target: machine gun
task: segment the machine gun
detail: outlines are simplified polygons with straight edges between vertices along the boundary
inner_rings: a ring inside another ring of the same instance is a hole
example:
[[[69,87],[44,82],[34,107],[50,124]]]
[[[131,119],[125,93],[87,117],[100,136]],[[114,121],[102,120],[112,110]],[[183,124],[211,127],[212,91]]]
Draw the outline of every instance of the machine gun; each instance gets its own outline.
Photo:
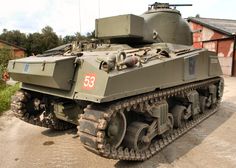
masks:
[[[192,6],[192,4],[176,4],[162,3],[156,2],[154,3],[150,5],[149,4],[148,10],[154,9],[158,9],[165,8],[170,9],[170,7],[174,7],[174,9],[178,6]]]

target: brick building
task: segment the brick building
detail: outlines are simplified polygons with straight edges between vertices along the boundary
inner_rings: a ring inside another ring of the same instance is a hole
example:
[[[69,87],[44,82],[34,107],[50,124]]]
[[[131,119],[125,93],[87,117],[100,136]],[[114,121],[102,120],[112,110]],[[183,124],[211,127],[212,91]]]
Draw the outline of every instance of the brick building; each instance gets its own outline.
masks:
[[[26,49],[15,45],[2,40],[0,40],[0,49],[3,48],[10,49],[14,58],[20,58],[25,56],[26,55],[25,53]]]
[[[199,48],[207,48],[208,50],[217,52],[221,66],[222,66],[223,73],[226,75],[232,76],[236,76],[236,20],[220,19],[205,18],[195,17],[189,17],[188,20],[190,26],[193,32],[194,32],[193,37],[194,47]]]

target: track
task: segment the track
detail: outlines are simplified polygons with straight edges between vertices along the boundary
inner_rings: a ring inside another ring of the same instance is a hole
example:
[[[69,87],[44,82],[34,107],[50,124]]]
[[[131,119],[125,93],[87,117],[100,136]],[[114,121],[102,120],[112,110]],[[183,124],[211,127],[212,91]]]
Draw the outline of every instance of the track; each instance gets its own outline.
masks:
[[[97,105],[90,105],[84,110],[85,112],[80,119],[80,139],[86,148],[99,155],[110,159],[129,160],[142,161],[148,159],[158,152],[194,127],[201,122],[217,111],[223,92],[223,81],[219,78],[216,78],[205,81],[201,81],[172,88],[141,95],[114,102],[114,103],[106,105],[106,107]],[[128,112],[132,109],[136,109],[138,106],[142,107],[149,103],[154,103],[165,99],[171,97],[185,93],[208,85],[213,83],[217,83],[220,82],[218,86],[218,103],[214,107],[203,114],[190,121],[180,128],[174,130],[163,138],[155,139],[151,144],[149,148],[141,152],[136,151],[133,149],[125,148],[121,146],[116,148],[111,146],[110,144],[106,142],[106,130],[109,122],[114,115],[120,111],[124,112]]]
[[[33,108],[30,112],[26,107],[28,102],[29,103],[33,99],[31,95],[27,92],[23,90],[19,90],[12,98],[11,105],[11,109],[14,113],[16,117],[28,123],[39,126],[53,129],[58,130],[65,130],[76,127],[76,125],[57,119],[53,113],[47,113],[45,109],[45,111],[41,111],[34,109]]]

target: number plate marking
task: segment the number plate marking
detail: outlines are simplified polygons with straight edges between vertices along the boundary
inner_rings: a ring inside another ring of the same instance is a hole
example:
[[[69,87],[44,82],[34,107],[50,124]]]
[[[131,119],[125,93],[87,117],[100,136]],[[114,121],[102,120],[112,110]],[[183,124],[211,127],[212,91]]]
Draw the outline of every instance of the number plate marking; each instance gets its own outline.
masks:
[[[83,85],[82,89],[86,90],[90,90],[94,89],[96,78],[96,74],[85,74],[84,77]]]

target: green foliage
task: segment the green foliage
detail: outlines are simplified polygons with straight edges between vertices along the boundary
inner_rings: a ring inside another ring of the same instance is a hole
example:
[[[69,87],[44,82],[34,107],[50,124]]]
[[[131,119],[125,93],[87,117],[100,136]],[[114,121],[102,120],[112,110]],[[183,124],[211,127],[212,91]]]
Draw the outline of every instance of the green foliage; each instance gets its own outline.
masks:
[[[10,49],[8,48],[0,48],[0,80],[1,78],[3,73],[6,69],[8,62],[12,57],[12,53]]]
[[[93,32],[89,32],[86,34],[87,38],[91,39],[94,38],[95,38],[95,29]]]
[[[0,34],[0,39],[16,45],[21,47],[26,48],[27,55],[40,54],[49,49],[56,47],[60,45],[69,43],[76,40],[80,41],[81,40],[85,40],[93,38],[95,38],[95,31],[91,32],[88,32],[86,36],[82,35],[78,32],[73,35],[68,35],[63,38],[59,36],[54,32],[52,27],[48,26],[45,26],[41,31],[41,32],[30,33],[28,34],[22,33],[18,30],[14,30],[8,31],[7,29],[3,29],[3,32],[4,33]]]
[[[76,40],[76,36],[72,35],[69,35],[65,36],[62,40],[63,45],[64,44],[71,43],[71,42]]]
[[[59,37],[57,35],[50,26],[46,26],[46,27],[42,29],[42,33],[36,33],[30,34],[27,36],[27,40],[26,45],[28,55],[38,54],[42,53],[47,50],[52,48],[56,47],[61,44]]]
[[[78,32],[77,33],[76,31],[75,36],[78,41],[82,40],[86,40],[87,39],[86,36],[82,35]]]
[[[44,50],[42,46],[43,41],[42,40],[42,34],[38,33],[32,33],[34,34],[30,34],[27,36],[26,49],[27,49],[27,53],[28,55],[39,54],[43,52]]]
[[[57,35],[50,26],[46,26],[46,27],[42,29],[42,47],[44,51],[50,49],[57,47],[59,44],[59,39]]]
[[[42,33],[38,33],[28,34],[27,36],[26,47],[28,55],[38,54],[42,53],[47,50],[55,47],[59,45],[60,45],[60,40],[56,33],[53,30],[50,26],[47,26],[42,29]]]
[[[0,63],[3,65],[7,65],[9,59],[13,58],[12,57],[11,49],[9,48],[0,48]]]
[[[0,114],[8,109],[9,109],[10,105],[11,97],[19,88],[19,84],[12,86],[8,86],[0,85]]]
[[[21,33],[19,30],[15,30],[9,31],[6,29],[4,29],[2,34],[0,35],[0,39],[1,39],[10,43],[14,44],[18,46],[25,47],[26,42],[27,38],[25,33]]]
[[[87,36],[82,35],[78,32],[75,33],[75,35],[69,35],[65,36],[62,40],[62,43],[60,44],[64,44],[71,43],[73,41],[90,40],[89,39],[95,38],[95,31],[91,32],[89,32],[85,35]]]

